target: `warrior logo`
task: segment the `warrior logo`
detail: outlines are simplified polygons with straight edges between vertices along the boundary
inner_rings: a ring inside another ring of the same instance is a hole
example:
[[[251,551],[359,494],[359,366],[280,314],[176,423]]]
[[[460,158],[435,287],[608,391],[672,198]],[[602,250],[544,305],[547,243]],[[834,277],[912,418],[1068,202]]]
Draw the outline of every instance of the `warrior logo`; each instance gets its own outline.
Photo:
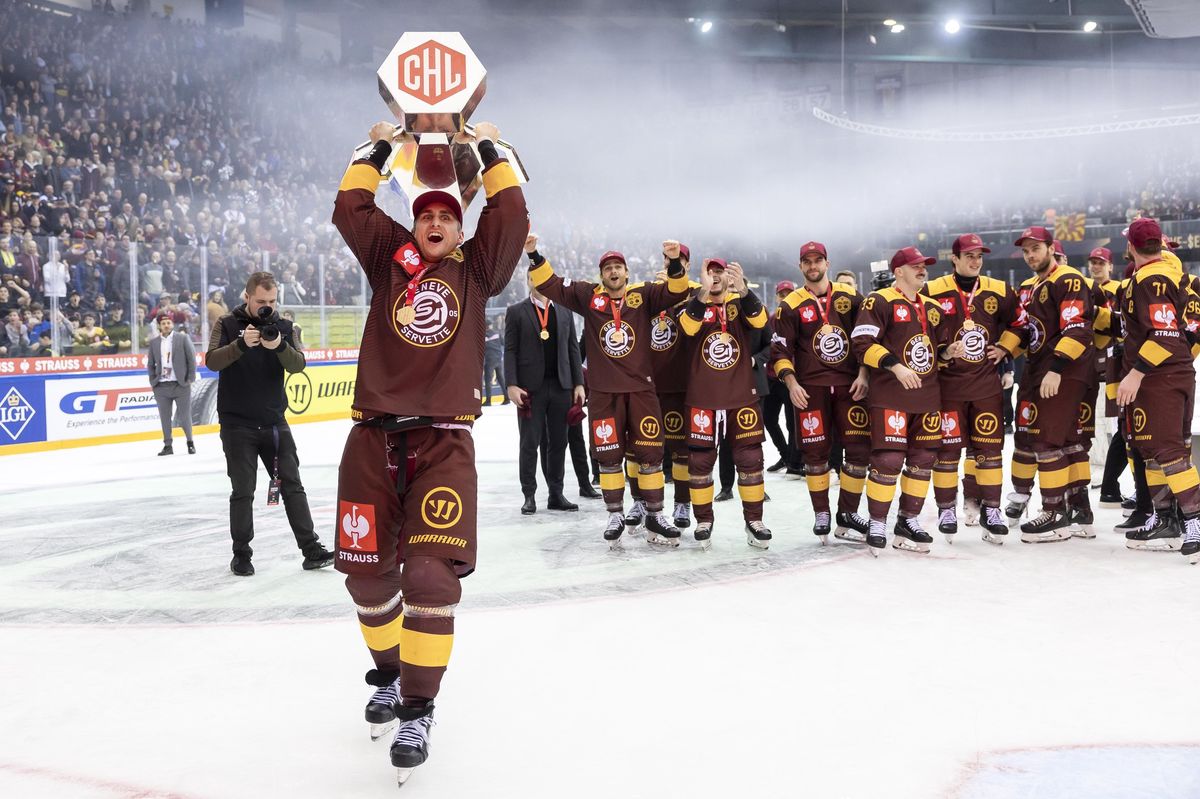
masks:
[[[723,371],[732,367],[739,361],[740,349],[736,339],[732,335],[714,332],[708,335],[703,342],[702,351],[703,358],[709,367],[716,370]]]
[[[985,412],[976,417],[975,422],[975,432],[982,436],[990,436],[996,433],[999,428],[999,423],[996,414],[989,412]]]
[[[664,425],[666,432],[674,434],[681,432],[683,425],[683,417],[678,411],[670,411],[664,415]]]
[[[436,529],[445,529],[453,526],[458,523],[462,515],[462,501],[460,495],[451,488],[443,486],[429,490],[422,502],[421,509],[422,520],[429,526]]]
[[[673,317],[668,314],[655,319],[651,326],[650,347],[654,352],[663,352],[671,349],[678,339],[678,327]]]
[[[642,435],[646,438],[652,439],[658,437],[660,430],[660,426],[658,420],[652,416],[647,416],[642,418],[639,424],[639,428]]]
[[[1045,329],[1041,321],[1036,317],[1028,316],[1029,342],[1029,353],[1036,353],[1041,349],[1046,340]]]
[[[611,417],[599,419],[593,421],[593,432],[594,442],[597,447],[615,443],[615,419]]]
[[[736,418],[740,428],[747,431],[754,429],[758,422],[758,413],[752,408],[743,408],[737,412]]]
[[[339,501],[339,514],[341,518],[339,543],[342,548],[370,552],[377,552],[377,540],[373,533],[375,525],[375,513],[374,506],[370,504],[363,504]]]
[[[397,335],[413,345],[424,348],[439,346],[454,337],[460,318],[460,303],[452,288],[442,280],[435,278],[426,278],[421,282],[413,302],[414,317],[409,324],[401,325],[397,317],[406,300],[406,295],[402,292],[398,294],[393,309],[393,328]]]
[[[810,412],[801,412],[799,421],[802,432],[802,440],[813,440],[824,436],[825,432],[823,423],[822,414],[819,410]]]
[[[847,358],[850,350],[849,341],[845,332],[841,327],[834,326],[831,330],[822,332],[823,328],[814,335],[812,347],[814,352],[823,363],[834,364],[839,363]]]
[[[1134,409],[1133,418],[1133,423],[1134,431],[1138,433],[1143,431],[1147,422],[1147,417],[1145,411],[1141,408]]]
[[[1155,330],[1178,330],[1176,311],[1173,305],[1169,304],[1161,304],[1153,303],[1149,307],[1152,325]]]
[[[986,330],[981,326],[977,325],[970,330],[964,329],[960,330],[959,336],[964,346],[964,360],[975,363],[981,363],[986,358],[987,336]]]
[[[1093,414],[1091,404],[1085,401],[1080,403],[1078,417],[1078,421],[1080,425],[1086,425],[1091,422]]]
[[[635,343],[633,328],[623,320],[618,330],[614,320],[609,320],[601,327],[600,334],[601,345],[606,355],[612,358],[623,358],[631,352]]]
[[[713,432],[712,427],[712,415],[710,411],[699,409],[695,409],[691,417],[691,429],[693,433],[698,433],[704,435],[709,435]]]
[[[1038,413],[1036,404],[1029,401],[1024,401],[1019,403],[1018,414],[1018,426],[1027,428],[1033,425],[1036,421]]]
[[[866,429],[869,424],[869,415],[865,409],[861,406],[852,406],[847,413],[847,420],[852,427],[859,429]]]
[[[916,372],[921,375],[929,374],[934,368],[934,357],[931,345],[927,337],[922,333],[911,338],[904,347],[904,359],[907,365]]]

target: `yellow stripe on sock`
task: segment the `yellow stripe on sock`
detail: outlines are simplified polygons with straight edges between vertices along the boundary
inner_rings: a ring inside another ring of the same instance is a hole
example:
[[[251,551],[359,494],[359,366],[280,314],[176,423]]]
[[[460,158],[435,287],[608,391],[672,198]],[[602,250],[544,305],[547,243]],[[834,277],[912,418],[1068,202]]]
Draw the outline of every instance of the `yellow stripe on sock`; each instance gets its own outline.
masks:
[[[1158,487],[1169,484],[1165,475],[1160,469],[1146,466],[1146,477],[1148,486]]]
[[[714,485],[710,485],[698,488],[694,486],[690,486],[690,495],[693,505],[711,505],[714,497]]]
[[[1003,481],[1003,470],[999,467],[979,467],[975,473],[975,477],[977,485],[982,486],[989,486],[1002,485]]]
[[[818,475],[806,474],[806,483],[809,491],[814,492],[827,491],[829,487],[831,480],[829,471]]]
[[[637,480],[639,473],[639,464],[633,461],[629,461],[627,460],[625,464],[625,472],[628,477]]]
[[[1182,493],[1200,485],[1200,474],[1194,466],[1182,472],[1170,475],[1166,477],[1167,482],[1173,494],[1177,497]]]
[[[1071,464],[1071,477],[1073,483],[1090,484],[1091,480],[1091,470],[1089,461],[1084,461]]]
[[[373,651],[383,652],[399,645],[401,641],[403,616],[397,616],[394,620],[384,625],[374,627],[359,623],[366,645]]]
[[[943,489],[956,488],[959,481],[959,475],[955,472],[945,472],[934,470],[932,477],[934,487]]]
[[[1050,489],[1057,489],[1065,487],[1070,482],[1071,472],[1070,466],[1052,470],[1038,470],[1038,480],[1040,485],[1043,490]]]
[[[759,502],[764,501],[765,495],[765,485],[761,483],[750,485],[744,485],[739,483],[737,486],[739,496],[742,502]]]
[[[685,482],[689,480],[690,475],[686,464],[680,464],[672,463],[672,479],[676,482]]]
[[[639,489],[643,491],[660,489],[664,488],[665,480],[662,470],[649,473],[639,473],[637,476],[637,482]]]
[[[975,477],[977,474],[977,465],[975,459],[969,457],[965,459],[964,468],[964,475],[967,477]]]
[[[423,667],[444,667],[448,665],[453,643],[454,634],[431,634],[405,628],[401,630],[400,647],[400,662]]]
[[[1028,463],[1014,459],[1011,465],[1012,477],[1016,479],[1032,480],[1037,473],[1037,466],[1036,462]]]
[[[840,492],[861,495],[866,483],[866,478],[848,475],[843,469],[840,476]]]
[[[602,490],[620,490],[624,488],[625,482],[625,476],[618,472],[600,472],[600,485]]]
[[[890,504],[894,498],[896,489],[896,484],[887,485],[868,479],[866,483],[866,493],[869,500]]]
[[[928,492],[930,480],[912,478],[906,475],[901,475],[900,488],[902,493],[911,496],[919,497],[924,499]]]

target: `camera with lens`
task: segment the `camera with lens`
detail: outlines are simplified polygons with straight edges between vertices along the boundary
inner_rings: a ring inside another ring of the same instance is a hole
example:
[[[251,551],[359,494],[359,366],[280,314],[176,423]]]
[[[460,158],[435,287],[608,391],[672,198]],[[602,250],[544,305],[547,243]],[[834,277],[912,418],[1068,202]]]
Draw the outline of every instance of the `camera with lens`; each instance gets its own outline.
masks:
[[[280,337],[280,331],[277,323],[278,319],[273,308],[268,306],[260,307],[257,313],[257,319],[251,319],[250,324],[260,332],[261,338],[265,341],[273,341]]]

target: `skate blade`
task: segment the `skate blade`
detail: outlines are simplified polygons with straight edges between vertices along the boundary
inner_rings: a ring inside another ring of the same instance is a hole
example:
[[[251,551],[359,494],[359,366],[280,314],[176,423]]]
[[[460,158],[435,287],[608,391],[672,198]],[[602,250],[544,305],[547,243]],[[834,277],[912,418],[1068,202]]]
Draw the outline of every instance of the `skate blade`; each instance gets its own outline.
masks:
[[[905,539],[898,539],[893,541],[892,547],[899,550],[923,554],[928,554],[930,550],[929,545],[925,544],[920,544],[911,542]]]
[[[624,550],[622,542],[620,538],[618,538],[608,542],[610,551],[620,552]]]
[[[954,541],[956,533],[943,533],[947,543],[952,545]]]
[[[819,545],[823,547],[828,545],[828,540],[829,536],[826,534],[818,534],[817,537],[819,541]]]
[[[1092,526],[1088,524],[1087,526],[1083,526],[1078,529],[1073,529],[1071,532],[1072,537],[1084,539],[1095,539],[1096,535]]]
[[[712,546],[712,542],[711,538],[697,541],[702,551],[710,551]]]
[[[1020,540],[1024,543],[1048,543],[1065,541],[1071,538],[1069,531],[1064,530],[1065,535],[1056,533],[1044,534],[1036,534],[1022,533]]]
[[[404,785],[411,776],[415,768],[397,768],[396,775],[397,783],[398,787],[403,787]]]
[[[1004,538],[996,535],[988,531],[983,531],[982,540],[988,543],[1000,546],[1004,544]]]
[[[1123,503],[1118,501],[1119,502],[1113,502],[1099,501],[1099,507],[1103,509],[1115,509],[1122,508]]]
[[[1188,562],[1192,565],[1196,565],[1200,560],[1200,552],[1188,556]]]
[[[880,553],[880,548],[872,547],[868,547],[868,550],[874,558],[878,558]]]
[[[834,533],[834,537],[840,540],[855,543],[866,543],[866,535],[850,528],[844,528],[838,527]]]
[[[746,537],[748,545],[754,548],[762,550],[767,550],[770,544],[770,540],[760,540],[756,538],[751,534],[748,533]]]
[[[677,548],[679,545],[679,537],[668,538],[656,533],[651,532],[647,532],[646,537],[646,543],[654,547],[667,549],[670,548]]]
[[[1164,552],[1179,551],[1181,547],[1181,542],[1176,539],[1158,539],[1154,541],[1127,540],[1126,545],[1127,549],[1137,551]]]
[[[390,721],[382,723],[370,723],[370,737],[372,741],[377,740],[385,735],[396,726],[398,720],[394,719]]]
[[[979,526],[980,517],[976,515],[964,515],[963,520],[965,526],[972,527]]]

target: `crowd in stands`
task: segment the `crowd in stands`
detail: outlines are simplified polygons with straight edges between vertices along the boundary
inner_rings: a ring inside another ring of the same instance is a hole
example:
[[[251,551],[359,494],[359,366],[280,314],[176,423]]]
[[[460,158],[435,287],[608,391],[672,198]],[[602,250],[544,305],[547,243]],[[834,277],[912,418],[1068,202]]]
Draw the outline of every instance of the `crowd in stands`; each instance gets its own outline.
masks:
[[[0,11],[0,172],[0,358],[49,354],[56,327],[64,354],[121,352],[156,335],[155,318],[167,313],[198,342],[202,328],[237,304],[246,275],[267,263],[280,278],[282,305],[297,307],[319,303],[322,261],[326,305],[362,305],[365,301],[361,272],[329,221],[330,192],[344,163],[330,157],[328,143],[279,123],[283,103],[321,105],[316,89],[299,89],[284,97],[262,90],[269,80],[245,81],[245,75],[269,76],[274,69],[330,74],[335,64],[307,64],[285,57],[282,46],[191,24],[108,13],[52,14],[15,1]],[[1098,221],[1121,223],[1143,212],[1167,220],[1200,218],[1200,161],[1175,163],[1118,199],[1085,196],[1062,198],[1058,207],[1085,210]],[[661,263],[659,238],[614,237],[610,230],[549,218],[536,222],[543,248],[565,274],[592,274],[598,254],[614,246],[625,251],[634,280],[652,280]],[[1044,207],[1016,209],[966,208],[961,218],[941,217],[947,232],[1017,226],[1042,221]],[[794,260],[786,254],[715,240],[689,242],[701,252],[736,252],[748,274],[766,276]],[[500,308],[526,295],[522,269],[493,307]],[[52,319],[50,295],[59,296],[59,314]],[[201,258],[207,261],[207,280],[201,280]]]

